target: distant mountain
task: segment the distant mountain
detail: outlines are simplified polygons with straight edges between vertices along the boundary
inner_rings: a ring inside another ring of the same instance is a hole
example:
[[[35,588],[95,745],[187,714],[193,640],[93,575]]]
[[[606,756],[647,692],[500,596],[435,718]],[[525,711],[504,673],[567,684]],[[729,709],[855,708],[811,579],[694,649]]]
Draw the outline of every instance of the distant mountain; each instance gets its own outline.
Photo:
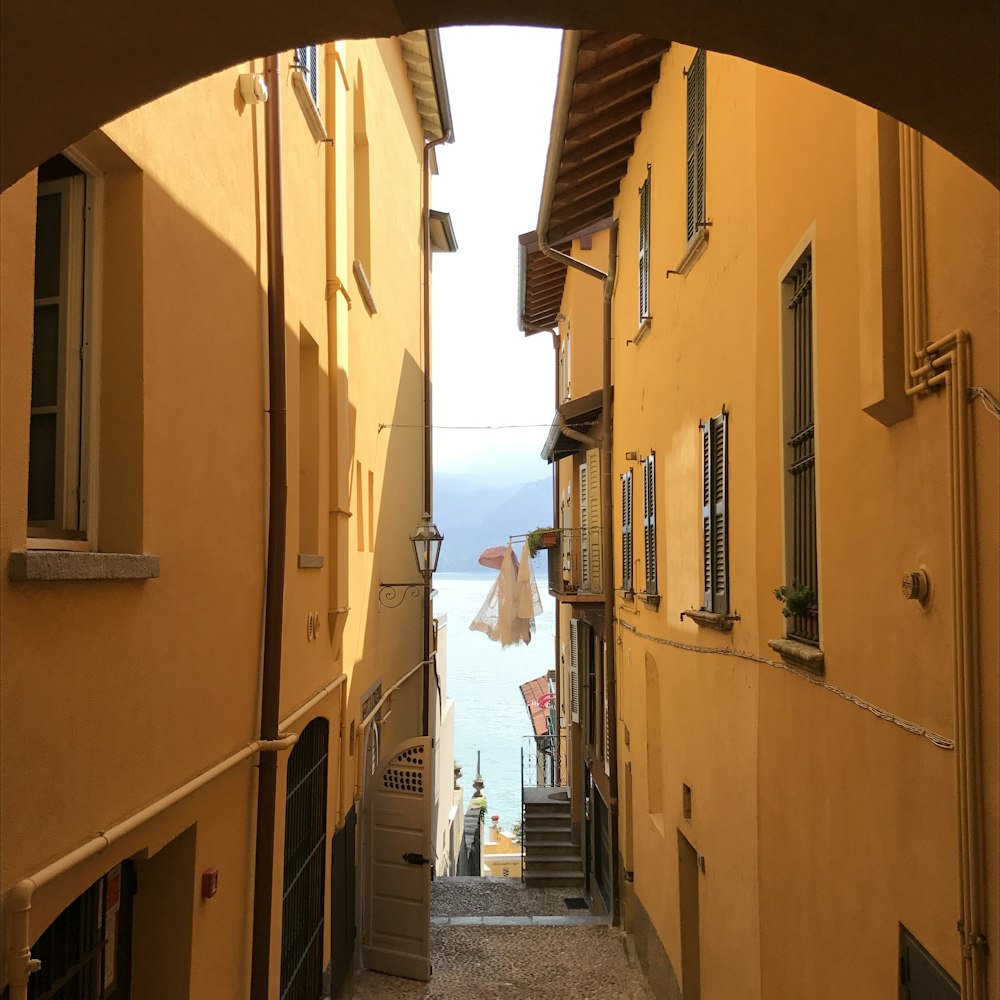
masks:
[[[482,570],[477,557],[489,546],[504,545],[511,534],[523,534],[552,522],[552,484],[549,478],[527,483],[512,483],[504,487],[484,485],[476,480],[450,475],[437,475],[435,479],[434,520],[444,537],[438,571],[443,572],[466,572]],[[519,541],[514,547],[519,553]]]

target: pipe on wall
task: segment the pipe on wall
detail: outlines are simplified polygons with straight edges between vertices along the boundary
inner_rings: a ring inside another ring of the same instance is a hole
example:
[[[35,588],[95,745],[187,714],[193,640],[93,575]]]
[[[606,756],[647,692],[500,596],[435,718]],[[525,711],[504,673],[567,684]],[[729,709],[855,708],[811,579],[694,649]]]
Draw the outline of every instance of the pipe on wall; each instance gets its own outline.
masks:
[[[265,76],[269,95],[265,107],[265,150],[267,203],[266,226],[268,275],[269,470],[268,550],[265,585],[265,609],[260,726],[261,740],[271,741],[278,736],[287,512],[287,410],[281,134],[281,99],[280,56],[272,55],[265,58]],[[261,754],[258,769],[257,815],[255,848],[250,1000],[267,1000],[269,992],[277,773],[276,753],[266,750]]]
[[[23,879],[12,888],[7,904],[9,930],[8,973],[10,991],[9,1000],[26,1000],[29,975],[40,968],[40,963],[31,956],[30,914],[33,896],[36,891],[103,851],[256,753],[276,753],[291,748],[298,739],[297,734],[282,733],[274,740],[255,740],[189,781],[123,821],[109,828],[79,847],[28,878]]]
[[[900,124],[899,144],[902,254],[903,258],[903,329],[907,366],[906,393],[920,400],[940,389],[947,393],[950,482],[950,529],[952,553],[952,615],[960,903],[959,931],[962,944],[962,996],[968,1000],[988,1000],[985,805],[981,724],[981,667],[978,649],[976,594],[976,524],[969,389],[971,385],[971,334],[961,329],[928,343],[922,161],[923,137],[911,128]]]
[[[423,354],[424,365],[423,378],[423,423],[424,427],[423,484],[424,512],[433,516],[433,454],[430,285],[432,246],[430,228],[430,158],[433,148],[452,141],[452,129],[447,125],[442,136],[424,143],[422,161],[423,286],[422,293]],[[422,658],[426,666],[423,687],[422,721],[424,735],[430,735],[430,680],[428,667],[433,665],[436,677],[436,666],[431,657],[431,593],[428,579],[423,595],[422,646]]]

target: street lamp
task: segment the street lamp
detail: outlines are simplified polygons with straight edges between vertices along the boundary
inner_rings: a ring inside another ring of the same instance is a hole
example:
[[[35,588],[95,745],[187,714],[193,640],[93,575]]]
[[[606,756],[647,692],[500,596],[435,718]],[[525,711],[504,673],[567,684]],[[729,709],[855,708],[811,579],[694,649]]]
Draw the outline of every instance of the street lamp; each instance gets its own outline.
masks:
[[[443,537],[433,522],[429,513],[425,511],[420,523],[410,538],[413,547],[419,573],[426,580],[436,571]]]
[[[383,608],[397,608],[408,595],[415,596],[430,589],[430,578],[437,568],[443,537],[433,522],[429,513],[425,512],[414,532],[409,536],[413,549],[418,571],[423,579],[419,582],[380,582],[378,596],[379,603]]]

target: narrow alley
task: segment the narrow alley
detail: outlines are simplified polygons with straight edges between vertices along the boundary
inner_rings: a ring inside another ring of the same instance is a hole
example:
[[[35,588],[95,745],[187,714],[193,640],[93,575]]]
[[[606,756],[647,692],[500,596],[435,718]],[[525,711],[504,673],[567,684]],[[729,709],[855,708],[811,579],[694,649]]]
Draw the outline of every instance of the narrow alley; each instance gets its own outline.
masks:
[[[433,883],[431,930],[433,977],[427,984],[366,971],[356,975],[350,1000],[447,1000],[467,996],[471,988],[481,1000],[524,998],[543,1000],[571,995],[587,1000],[651,1000],[651,996],[625,934],[602,918],[569,906],[575,899],[566,888],[529,889],[521,881],[499,878],[455,877],[438,879]]]

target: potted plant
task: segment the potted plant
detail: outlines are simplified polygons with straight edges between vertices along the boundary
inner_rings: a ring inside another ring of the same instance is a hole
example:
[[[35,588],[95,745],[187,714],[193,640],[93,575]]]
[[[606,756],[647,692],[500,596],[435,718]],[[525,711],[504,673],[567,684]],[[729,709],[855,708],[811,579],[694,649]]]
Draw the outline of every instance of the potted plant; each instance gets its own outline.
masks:
[[[776,588],[774,592],[775,597],[783,603],[782,613],[786,618],[803,615],[814,607],[816,602],[816,594],[812,587],[793,583]]]
[[[539,527],[527,535],[527,541],[530,555],[533,559],[539,549],[548,549],[553,547],[557,544],[559,533],[557,529],[550,527],[543,528]]]

